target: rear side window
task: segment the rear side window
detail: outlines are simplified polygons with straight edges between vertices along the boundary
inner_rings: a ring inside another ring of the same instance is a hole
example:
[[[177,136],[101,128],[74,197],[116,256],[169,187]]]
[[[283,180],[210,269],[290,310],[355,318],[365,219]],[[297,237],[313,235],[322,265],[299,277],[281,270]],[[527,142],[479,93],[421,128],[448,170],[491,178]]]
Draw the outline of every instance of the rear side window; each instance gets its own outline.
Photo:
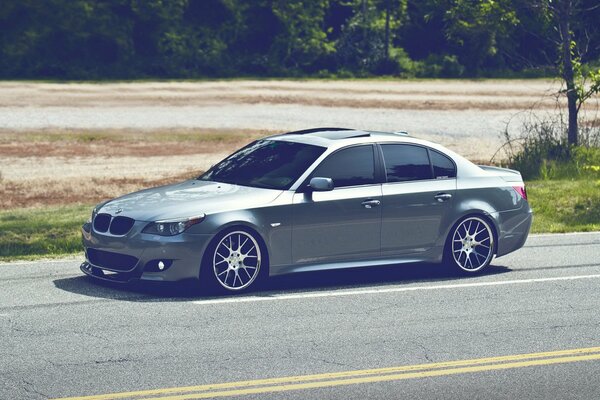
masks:
[[[440,179],[452,178],[456,177],[456,169],[454,163],[447,157],[435,151],[430,151],[430,156],[435,178]]]
[[[313,172],[312,177],[326,177],[332,179],[335,187],[341,187],[371,184],[375,183],[375,174],[373,146],[367,145],[365,146],[358,146],[352,147],[338,151],[326,158]]]
[[[433,177],[427,150],[423,147],[408,145],[385,144],[381,146],[383,152],[387,182],[398,182],[418,180],[432,179]]]

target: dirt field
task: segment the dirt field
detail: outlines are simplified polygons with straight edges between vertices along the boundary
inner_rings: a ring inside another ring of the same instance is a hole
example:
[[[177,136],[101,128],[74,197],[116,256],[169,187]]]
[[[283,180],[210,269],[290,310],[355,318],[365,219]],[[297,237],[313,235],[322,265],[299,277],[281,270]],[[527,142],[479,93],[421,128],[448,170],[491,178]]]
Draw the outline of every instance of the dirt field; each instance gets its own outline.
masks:
[[[491,110],[506,109],[517,110],[529,108],[536,103],[539,107],[554,108],[555,93],[560,89],[559,83],[545,80],[459,81],[374,81],[236,81],[139,83],[85,84],[1,83],[0,107],[133,107],[153,105],[166,107],[199,106],[226,104],[297,104],[326,107],[381,108],[420,110]]]
[[[175,129],[158,131],[116,130],[34,130],[22,131],[5,129],[0,131],[0,192],[6,195],[0,197],[0,210],[36,206],[63,205],[79,203],[88,204],[146,187],[174,182],[196,176],[237,148],[259,137],[273,133],[268,131],[192,130]]]
[[[558,83],[542,80],[523,81],[248,81],[70,84],[0,82],[0,193],[0,209],[79,203],[92,203],[140,188],[179,180],[196,175],[235,149],[256,138],[274,132],[318,126],[347,126],[361,129],[408,130],[415,136],[439,142],[474,160],[487,162],[501,144],[500,134],[509,123],[518,127],[523,110],[533,109],[546,113],[555,113]],[[588,114],[596,115],[599,103],[595,100],[589,103]]]

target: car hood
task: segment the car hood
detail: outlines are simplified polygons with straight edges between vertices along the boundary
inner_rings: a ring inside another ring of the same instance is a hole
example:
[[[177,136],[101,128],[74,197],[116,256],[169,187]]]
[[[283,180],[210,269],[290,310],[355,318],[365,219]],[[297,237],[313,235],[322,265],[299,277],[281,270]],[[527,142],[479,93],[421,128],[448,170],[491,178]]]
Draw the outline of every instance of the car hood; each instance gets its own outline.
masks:
[[[97,212],[125,216],[142,221],[154,221],[164,219],[185,218],[195,216],[203,213],[208,214],[243,208],[244,209],[263,206],[268,204],[275,200],[282,192],[281,190],[264,189],[214,182],[195,180],[191,180],[180,183],[148,189],[126,195],[107,202],[100,207]]]

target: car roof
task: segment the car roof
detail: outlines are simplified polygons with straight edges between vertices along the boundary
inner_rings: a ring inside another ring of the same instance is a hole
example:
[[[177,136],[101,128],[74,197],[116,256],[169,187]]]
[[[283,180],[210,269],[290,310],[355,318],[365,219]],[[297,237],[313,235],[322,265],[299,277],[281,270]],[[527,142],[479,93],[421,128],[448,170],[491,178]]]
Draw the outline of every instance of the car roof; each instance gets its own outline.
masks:
[[[434,143],[409,136],[407,132],[402,131],[390,132],[381,131],[361,130],[348,128],[330,127],[323,128],[314,128],[270,136],[269,139],[311,144],[323,147],[332,148],[344,147],[350,144],[354,144],[380,142],[390,142],[420,144],[443,150],[448,150]]]
[[[383,143],[411,144],[425,146],[429,148],[434,149],[452,158],[463,175],[480,175],[482,170],[471,162],[455,152],[439,144],[425,140],[415,138],[402,131],[395,132],[375,131],[333,127],[326,127],[324,128],[315,128],[281,134],[268,137],[268,139],[301,143],[326,147],[329,153],[341,148],[351,145],[358,144]]]

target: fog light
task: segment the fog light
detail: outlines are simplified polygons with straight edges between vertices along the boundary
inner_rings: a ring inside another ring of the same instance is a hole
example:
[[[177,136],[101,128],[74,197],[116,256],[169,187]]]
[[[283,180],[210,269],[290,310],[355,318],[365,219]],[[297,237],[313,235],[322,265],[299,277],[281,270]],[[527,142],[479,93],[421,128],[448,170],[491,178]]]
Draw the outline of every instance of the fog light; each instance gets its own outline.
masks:
[[[172,266],[173,260],[167,259],[156,259],[150,261],[146,263],[144,270],[150,272],[163,272],[167,270]]]

